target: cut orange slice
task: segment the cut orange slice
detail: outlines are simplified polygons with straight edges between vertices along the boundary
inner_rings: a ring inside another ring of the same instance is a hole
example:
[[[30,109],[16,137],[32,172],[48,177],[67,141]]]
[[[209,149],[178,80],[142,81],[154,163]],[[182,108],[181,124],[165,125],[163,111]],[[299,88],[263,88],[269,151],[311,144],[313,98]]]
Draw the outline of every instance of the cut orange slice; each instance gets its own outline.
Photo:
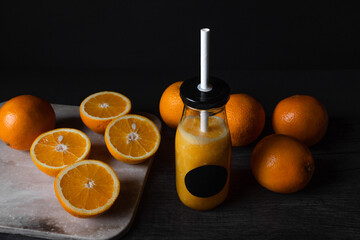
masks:
[[[123,162],[131,164],[137,164],[142,162],[153,155],[157,150],[160,144],[160,140],[161,138],[160,133],[156,125],[152,121],[145,117],[133,114],[129,114],[116,119],[111,122],[106,129],[105,134],[105,141],[108,149],[114,158]]]
[[[38,168],[43,172],[51,176],[55,177],[62,169],[71,164],[78,161],[85,159],[89,155],[91,144],[89,139],[87,135],[81,131],[76,129],[68,128],[61,128],[53,130],[44,133],[37,137],[33,143],[30,149],[30,154],[33,161]]]
[[[109,165],[97,160],[84,160],[75,163],[62,170],[55,178],[54,187],[55,193],[60,203],[64,209],[72,215],[77,217],[86,218],[96,216],[104,212],[110,208],[118,197],[120,189],[120,182],[115,172]]]
[[[131,111],[131,103],[129,99],[125,96],[121,94],[116,92],[107,91],[103,91],[91,95],[84,99],[80,106],[80,115],[82,120],[86,126],[92,130],[97,133],[103,134],[107,126],[112,120],[116,118],[124,115]]]

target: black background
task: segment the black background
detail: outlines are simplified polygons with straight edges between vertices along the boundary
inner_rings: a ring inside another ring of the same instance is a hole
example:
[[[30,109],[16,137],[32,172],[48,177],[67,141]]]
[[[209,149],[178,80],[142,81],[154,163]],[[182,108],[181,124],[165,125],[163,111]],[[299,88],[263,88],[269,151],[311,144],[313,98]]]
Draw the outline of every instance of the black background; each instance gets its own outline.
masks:
[[[296,93],[313,95],[325,103],[334,107],[334,111],[341,113],[340,105],[349,105],[348,99],[335,101],[329,97],[335,89],[341,92],[349,92],[342,97],[348,98],[357,94],[352,90],[360,88],[357,79],[360,63],[360,17],[353,2],[341,3],[337,1],[292,2],[254,1],[132,1],[126,0],[110,1],[1,1],[1,41],[0,50],[2,86],[0,100],[4,101],[19,94],[29,93],[43,97],[54,103],[78,105],[87,95],[102,90],[116,90],[132,98],[135,109],[158,113],[158,102],[162,92],[170,83],[188,78],[199,73],[199,30],[203,27],[211,28],[211,74],[222,78],[228,82],[233,92],[244,92],[252,95],[262,102],[268,115],[278,100]]]
[[[212,63],[215,69],[301,69],[305,68],[316,69],[320,68],[329,69],[358,68],[360,63],[359,54],[359,15],[354,4],[335,1],[295,2],[250,1],[121,1],[2,1],[1,20],[2,42],[1,51],[3,68],[70,69],[120,69],[124,70],[157,69],[196,70],[198,66],[199,45],[198,40],[200,27],[210,27],[212,32]]]
[[[103,90],[111,90],[120,92],[130,97],[134,111],[147,111],[159,115],[158,105],[162,92],[170,84],[199,74],[199,51],[200,29],[208,26],[211,30],[211,74],[227,81],[233,93],[238,92],[248,93],[258,99],[264,107],[267,117],[264,135],[271,132],[271,114],[277,102],[286,97],[296,94],[312,95],[323,102],[329,113],[329,130],[322,143],[317,147],[311,149],[317,159],[317,169],[311,184],[301,193],[287,196],[277,195],[263,189],[256,183],[249,172],[248,159],[253,145],[247,148],[234,149],[233,181],[246,182],[242,185],[234,184],[228,202],[213,212],[200,213],[189,211],[180,204],[175,192],[174,179],[173,143],[174,131],[165,127],[164,141],[159,151],[159,158],[152,168],[135,221],[127,237],[135,239],[143,239],[150,234],[154,239],[172,237],[193,239],[194,232],[208,238],[230,237],[232,233],[262,239],[267,236],[281,236],[287,239],[297,236],[309,239],[359,237],[358,192],[358,152],[360,111],[358,106],[360,70],[360,15],[355,1],[197,1],[143,0],[91,1],[26,1],[0,1],[0,103],[21,94],[33,94],[44,98],[53,103],[79,105],[84,98],[93,93]],[[306,197],[319,200],[321,206],[304,205]],[[1,234],[10,239],[23,237]],[[260,208],[252,213],[253,204]],[[256,225],[259,220],[263,225]],[[293,225],[300,226],[294,230]]]

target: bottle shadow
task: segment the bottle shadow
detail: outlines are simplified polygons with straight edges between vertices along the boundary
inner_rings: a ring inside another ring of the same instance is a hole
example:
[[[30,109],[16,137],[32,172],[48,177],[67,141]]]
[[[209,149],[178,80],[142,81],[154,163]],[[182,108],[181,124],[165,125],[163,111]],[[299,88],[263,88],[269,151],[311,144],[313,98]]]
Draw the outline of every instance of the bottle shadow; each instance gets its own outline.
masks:
[[[239,203],[241,200],[247,198],[247,196],[251,195],[251,193],[254,188],[258,184],[252,175],[251,170],[250,168],[232,168],[231,171],[230,183],[229,188],[229,193],[227,198],[226,203],[227,204],[231,205]]]

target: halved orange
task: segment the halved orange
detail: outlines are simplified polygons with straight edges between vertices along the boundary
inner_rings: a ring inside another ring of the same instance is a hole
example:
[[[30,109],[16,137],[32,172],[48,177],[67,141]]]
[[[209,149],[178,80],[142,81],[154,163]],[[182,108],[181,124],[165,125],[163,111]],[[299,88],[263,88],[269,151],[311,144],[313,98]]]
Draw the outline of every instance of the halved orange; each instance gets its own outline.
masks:
[[[131,101],[127,97],[122,94],[116,92],[108,91],[103,91],[91,95],[84,99],[80,106],[80,116],[85,125],[92,130],[97,133],[103,134],[108,124],[114,119],[130,112],[131,108]]]
[[[86,134],[79,130],[70,128],[59,128],[44,133],[37,137],[33,143],[30,149],[30,154],[33,161],[36,166],[43,172],[49,175],[54,177],[64,168],[69,165],[73,163],[84,159],[88,157],[90,151],[91,145],[90,140]]]
[[[96,160],[85,160],[74,163],[62,170],[55,178],[54,187],[55,193],[60,203],[65,210],[75,217],[86,218],[96,216],[104,212],[110,208],[118,197],[120,190],[120,182],[114,170],[106,163]]]
[[[114,158],[123,162],[131,164],[137,164],[144,161],[153,155],[157,150],[160,144],[161,135],[156,125],[149,119],[143,116],[132,114],[128,114],[112,121],[105,130],[105,141],[108,149]]]

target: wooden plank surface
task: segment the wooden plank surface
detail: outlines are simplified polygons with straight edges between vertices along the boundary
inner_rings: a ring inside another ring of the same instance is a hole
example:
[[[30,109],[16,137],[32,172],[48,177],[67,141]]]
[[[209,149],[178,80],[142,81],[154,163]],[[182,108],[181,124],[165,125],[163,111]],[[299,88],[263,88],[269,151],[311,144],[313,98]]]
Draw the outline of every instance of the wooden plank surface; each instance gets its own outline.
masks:
[[[254,143],[246,147],[233,148],[230,192],[226,201],[217,208],[211,211],[200,212],[192,210],[184,206],[178,199],[175,186],[174,149],[175,130],[164,127],[162,142],[152,167],[134,223],[123,239],[194,239],[194,235],[198,239],[232,239],[236,238],[261,239],[360,239],[360,143],[358,136],[360,136],[360,119],[344,120],[330,119],[329,131],[321,142],[311,149],[315,160],[316,167],[314,175],[308,186],[301,191],[293,194],[279,194],[268,191],[257,183],[251,173],[249,161]],[[25,236],[0,234],[0,239],[33,239]],[[271,134],[271,127],[267,125],[262,136]]]

